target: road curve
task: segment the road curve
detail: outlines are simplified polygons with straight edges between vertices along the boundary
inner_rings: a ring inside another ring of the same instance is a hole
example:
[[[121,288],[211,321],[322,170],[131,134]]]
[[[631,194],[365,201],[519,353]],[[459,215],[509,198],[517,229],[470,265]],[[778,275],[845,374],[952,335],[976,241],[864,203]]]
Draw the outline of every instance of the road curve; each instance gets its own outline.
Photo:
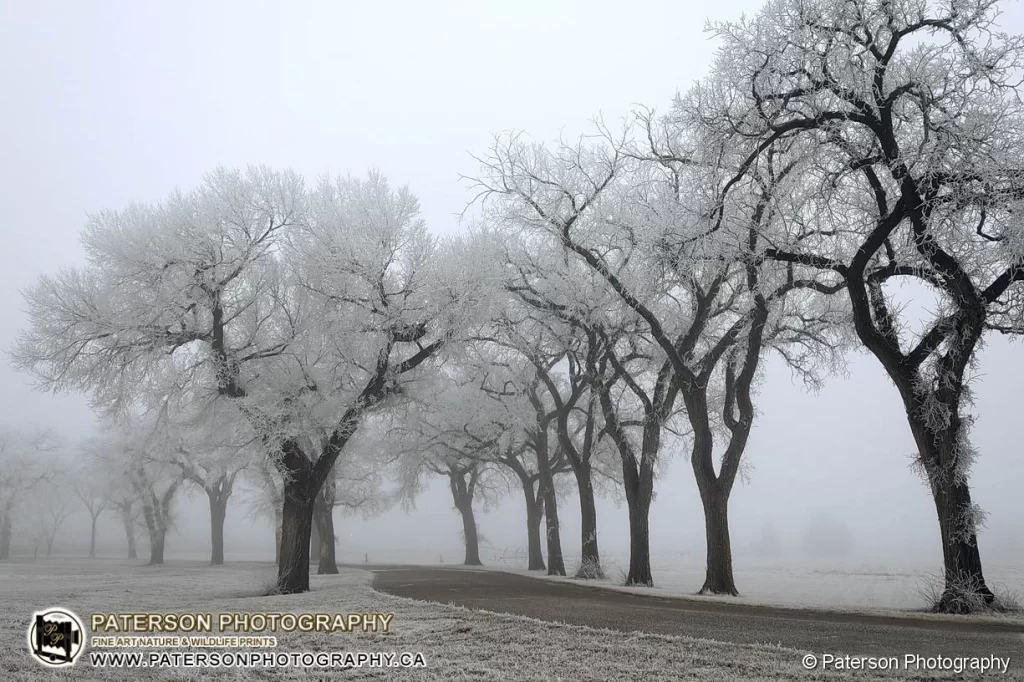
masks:
[[[736,643],[770,643],[815,652],[860,655],[902,656],[908,654],[955,656],[1011,656],[1010,670],[1024,667],[1024,626],[951,620],[936,621],[755,606],[642,595],[564,582],[551,581],[505,572],[473,569],[364,564],[350,566],[374,572],[374,589],[394,595],[589,627],[696,637]]]

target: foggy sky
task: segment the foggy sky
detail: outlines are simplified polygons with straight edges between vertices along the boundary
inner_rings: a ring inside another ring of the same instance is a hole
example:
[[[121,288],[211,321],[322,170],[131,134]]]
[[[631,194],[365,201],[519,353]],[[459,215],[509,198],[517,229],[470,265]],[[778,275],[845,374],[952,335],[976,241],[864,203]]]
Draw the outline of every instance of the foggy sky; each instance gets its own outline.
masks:
[[[468,195],[458,176],[478,170],[469,152],[484,152],[492,133],[519,128],[541,140],[580,132],[600,112],[611,122],[637,102],[666,110],[673,94],[705,74],[715,47],[701,31],[706,18],[728,19],[756,11],[760,1],[674,2],[291,2],[1,2],[0,7],[0,77],[5,105],[0,113],[0,204],[2,211],[0,347],[8,348],[25,321],[19,291],[42,274],[84,262],[77,236],[89,212],[162,199],[174,187],[191,188],[214,166],[259,163],[293,168],[311,178],[325,171],[361,174],[376,166],[395,184],[409,183],[433,232],[455,232]],[[926,485],[909,468],[913,443],[895,391],[875,359],[852,355],[849,379],[834,378],[819,395],[810,394],[773,360],[757,401],[760,413],[748,450],[751,480],[735,487],[730,510],[737,549],[767,520],[798,532],[820,510],[851,524],[864,554],[906,547],[938,552],[938,530]],[[1024,380],[1024,348],[993,336],[980,354],[975,442],[982,453],[972,477],[974,499],[991,515],[981,538],[982,557],[1024,534],[1018,388]],[[372,521],[339,521],[340,551],[350,547],[458,547],[460,523],[444,485],[435,485],[408,518],[398,509]],[[651,519],[653,552],[681,547],[702,551],[703,521],[695,484],[684,453],[665,452],[673,461],[657,489]],[[53,424],[71,438],[87,434],[92,418],[83,397],[42,395],[4,363],[0,367],[1,419],[13,425]],[[479,517],[481,533],[494,547],[525,546],[521,494],[514,490],[505,507]],[[603,549],[626,547],[626,508],[601,500],[598,527]],[[207,529],[205,501],[197,498],[184,510],[177,541],[204,547]],[[577,501],[570,495],[562,501],[563,544],[568,555],[579,552]],[[228,546],[263,543],[266,535],[229,509]],[[1008,2],[1002,26],[1012,32],[1024,31],[1024,10]]]

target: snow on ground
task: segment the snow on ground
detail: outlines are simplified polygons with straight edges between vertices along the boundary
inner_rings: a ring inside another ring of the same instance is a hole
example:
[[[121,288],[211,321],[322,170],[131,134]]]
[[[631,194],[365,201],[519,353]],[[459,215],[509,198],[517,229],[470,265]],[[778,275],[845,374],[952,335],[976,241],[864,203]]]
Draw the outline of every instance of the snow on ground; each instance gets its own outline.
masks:
[[[734,577],[741,597],[702,597],[698,598],[760,605],[874,613],[894,611],[923,611],[928,607],[927,590],[941,583],[941,567],[919,560],[882,562],[878,561],[768,559],[738,555],[734,560]],[[621,590],[663,596],[693,597],[705,580],[704,556],[661,554],[652,555],[653,588],[622,588],[628,568],[628,555],[614,553],[601,556],[606,578],[600,581],[586,581]],[[1024,595],[1024,564],[989,561],[984,564],[987,583],[999,594],[1009,594],[1019,602]],[[526,560],[518,552],[494,556],[486,567],[541,577],[540,573],[526,571]],[[579,563],[579,557],[565,557],[566,572],[573,575]],[[1024,612],[981,617],[1024,621]]]
[[[622,633],[541,622],[525,618],[414,601],[372,591],[369,572],[345,569],[339,576],[315,576],[311,593],[286,596],[259,596],[271,582],[275,568],[267,564],[232,564],[216,568],[192,562],[173,562],[163,567],[149,567],[126,561],[67,561],[5,562],[0,567],[0,679],[18,682],[32,680],[148,681],[153,680],[264,680],[374,679],[403,680],[702,680],[883,680],[893,676],[861,672],[807,672],[801,665],[802,652],[771,646],[747,646],[676,637]],[[278,634],[278,651],[422,651],[429,667],[422,669],[352,669],[342,673],[300,668],[208,670],[132,669],[90,669],[87,648],[74,667],[63,672],[48,671],[30,657],[26,645],[26,630],[33,611],[60,604],[87,618],[91,612],[267,612],[336,612],[379,611],[395,613],[391,634]],[[965,679],[960,676],[898,673],[900,680]]]

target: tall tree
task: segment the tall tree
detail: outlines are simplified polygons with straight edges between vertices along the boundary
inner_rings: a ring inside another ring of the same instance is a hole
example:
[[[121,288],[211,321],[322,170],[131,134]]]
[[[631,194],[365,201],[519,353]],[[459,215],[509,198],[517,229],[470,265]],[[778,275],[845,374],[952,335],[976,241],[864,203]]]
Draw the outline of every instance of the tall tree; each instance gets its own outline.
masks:
[[[326,179],[310,192],[297,175],[255,168],[245,173],[221,170],[208,176],[203,186],[188,194],[175,193],[165,204],[97,215],[86,228],[84,242],[91,261],[86,268],[43,278],[28,293],[30,327],[15,348],[16,362],[51,388],[88,390],[98,406],[115,411],[134,400],[141,384],[171,400],[203,395],[233,401],[263,439],[284,481],[278,587],[284,593],[309,589],[309,544],[315,498],[364,416],[392,400],[461,327],[461,316],[476,289],[461,284],[487,266],[480,258],[463,258],[455,244],[438,244],[418,217],[418,201],[405,189],[393,190],[383,177]],[[312,452],[302,447],[301,437],[320,428],[330,431],[325,447]]]
[[[898,389],[936,509],[943,552],[945,588],[934,609],[944,612],[964,612],[994,601],[983,574],[976,532],[981,513],[971,496],[967,474],[977,453],[970,440],[968,371],[986,331],[1024,332],[1024,234],[1017,219],[1024,193],[1024,111],[1020,104],[1019,68],[1024,56],[1024,39],[1000,33],[996,26],[997,1],[929,2],[914,0],[776,0],[753,19],[713,27],[723,46],[712,76],[687,103],[710,133],[746,146],[746,159],[726,185],[728,192],[770,154],[783,154],[786,144],[799,152],[801,185],[792,191],[815,197],[816,203],[770,233],[764,255],[802,271],[822,271],[844,282],[852,305],[854,328],[861,344],[874,355]],[[925,305],[909,311],[895,299],[899,283],[911,282]]]

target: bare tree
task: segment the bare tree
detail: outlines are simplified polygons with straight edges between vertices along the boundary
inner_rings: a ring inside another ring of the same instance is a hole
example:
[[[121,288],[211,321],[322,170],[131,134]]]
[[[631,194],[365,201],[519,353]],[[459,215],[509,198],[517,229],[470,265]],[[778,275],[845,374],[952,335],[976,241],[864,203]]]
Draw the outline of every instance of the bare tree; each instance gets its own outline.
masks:
[[[782,219],[774,210],[777,185],[790,169],[773,167],[742,188],[745,201],[731,204],[724,229],[709,230],[708,207],[718,205],[722,176],[733,164],[731,149],[690,146],[690,159],[665,158],[652,138],[649,156],[639,152],[640,147],[599,127],[604,142],[559,143],[553,151],[525,143],[519,135],[499,136],[483,164],[482,177],[476,181],[490,220],[508,230],[529,234],[539,248],[553,250],[566,262],[582,266],[618,303],[624,322],[638,321],[650,342],[639,353],[653,359],[655,350],[664,356],[649,390],[634,381],[608,342],[605,358],[644,410],[639,459],[611,412],[604,414],[607,431],[622,453],[636,538],[644,534],[661,429],[673,413],[677,395],[682,401],[692,435],[692,466],[704,506],[707,543],[707,573],[701,592],[735,594],[727,510],[730,495],[754,421],[753,389],[761,358],[775,337],[799,336],[798,343],[817,341],[826,322],[815,315],[780,315],[786,296],[800,290],[828,291],[826,284],[811,279],[795,280],[784,268],[770,267],[757,258],[760,224]],[[629,580],[645,585],[652,581],[640,555]],[[727,437],[720,470],[714,464],[716,430]],[[715,385],[722,387],[718,396],[708,392]],[[626,348],[637,338],[625,338]]]
[[[920,2],[913,0],[780,0],[772,3],[755,19],[713,27],[724,46],[712,77],[686,103],[708,132],[746,147],[746,156],[725,191],[737,185],[766,157],[792,147],[799,158],[802,186],[793,190],[817,198],[783,228],[770,232],[764,255],[802,271],[824,272],[846,284],[857,338],[878,360],[899,391],[937,511],[945,568],[945,590],[934,606],[938,612],[963,612],[994,601],[984,578],[977,538],[980,510],[971,497],[967,473],[977,453],[970,442],[969,371],[985,332],[1021,333],[1024,307],[1024,240],[1017,217],[1024,194],[1022,165],[1024,119],[1019,86],[1024,40],[999,33],[994,23],[998,6],[996,1]],[[895,286],[911,281],[932,309],[921,321],[895,301]]]
[[[46,473],[45,483],[37,486],[33,493],[33,520],[36,525],[35,552],[37,557],[40,542],[45,544],[46,558],[51,557],[56,539],[64,523],[74,511],[73,498],[74,500],[73,488],[61,462],[50,461],[45,465]]]
[[[446,477],[454,505],[462,521],[466,565],[480,565],[479,534],[473,504],[479,499],[486,505],[492,504],[509,488],[502,477],[497,475],[495,462],[510,431],[506,406],[496,401],[482,400],[480,391],[474,380],[473,367],[453,367],[419,386],[410,403],[391,428],[392,441],[389,446],[396,454],[401,500],[410,509],[431,474]]]
[[[90,535],[89,558],[96,558],[96,534],[98,518],[108,507],[111,503],[109,484],[100,478],[98,470],[90,459],[86,458],[78,467],[75,475],[71,482],[71,488],[74,494],[90,514]]]

